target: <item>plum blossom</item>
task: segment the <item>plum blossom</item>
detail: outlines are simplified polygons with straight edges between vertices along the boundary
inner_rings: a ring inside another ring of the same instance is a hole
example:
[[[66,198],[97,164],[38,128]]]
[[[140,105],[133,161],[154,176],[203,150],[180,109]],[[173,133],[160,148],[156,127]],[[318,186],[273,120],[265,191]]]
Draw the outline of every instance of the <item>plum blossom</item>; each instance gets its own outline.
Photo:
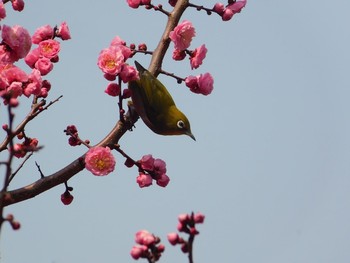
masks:
[[[43,76],[48,74],[48,73],[52,71],[53,67],[53,63],[49,59],[45,57],[42,57],[38,59],[34,65],[36,69],[38,69]]]
[[[192,70],[193,69],[197,69],[202,63],[205,57],[206,57],[207,49],[204,44],[194,50],[191,55],[190,58],[190,62]]]
[[[51,59],[57,57],[60,50],[60,44],[58,41],[51,39],[47,39],[49,40],[44,40],[39,43],[39,47],[40,55],[46,58]]]
[[[99,147],[94,147],[89,149],[85,156],[85,168],[95,175],[98,176],[103,176],[108,174],[114,171],[115,165],[115,159],[109,147],[105,147],[97,146]]]
[[[71,39],[70,31],[68,26],[66,22],[62,22],[60,26],[59,26],[57,30],[56,35],[62,39],[63,40],[67,40]]]
[[[210,73],[204,73],[206,74],[201,74],[198,76],[190,76],[186,78],[185,83],[187,87],[189,87],[192,92],[199,94],[208,95],[212,92],[213,88],[213,84],[214,82],[213,78]]]
[[[132,66],[125,64],[124,64],[120,73],[121,74],[119,74],[123,82],[126,83],[132,80],[135,80],[139,78],[138,71]]]
[[[34,44],[38,44],[42,41],[46,40],[51,39],[53,38],[54,32],[53,28],[49,25],[44,25],[46,26],[42,26],[38,28],[37,28],[32,37],[32,41]]]
[[[102,50],[99,55],[98,60],[98,65],[101,70],[105,73],[112,75],[116,75],[120,73],[124,64],[124,57],[121,49],[113,46],[110,47]]]
[[[190,46],[192,39],[195,35],[195,29],[190,21],[186,20],[184,20],[184,21],[176,26],[173,31],[171,31],[169,35],[170,39],[174,42],[175,48],[176,49],[180,50],[184,50],[188,48]]]
[[[7,44],[11,49],[14,54],[16,55],[17,59],[17,60],[23,58],[27,55],[30,50],[32,43],[31,38],[28,32],[25,28],[22,27],[17,25],[12,27],[6,26],[8,25],[3,25],[2,28],[2,34],[3,42]]]

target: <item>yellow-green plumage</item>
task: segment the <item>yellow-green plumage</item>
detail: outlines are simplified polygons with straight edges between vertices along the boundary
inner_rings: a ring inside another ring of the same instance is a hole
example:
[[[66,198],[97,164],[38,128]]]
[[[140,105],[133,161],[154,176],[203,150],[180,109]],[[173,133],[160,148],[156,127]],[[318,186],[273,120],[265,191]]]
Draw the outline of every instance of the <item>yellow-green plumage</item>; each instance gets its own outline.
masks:
[[[139,80],[129,82],[129,88],[131,91],[132,95],[131,95],[134,107],[146,125],[155,133],[163,135],[180,135],[184,134],[189,136],[195,140],[195,137],[191,134],[190,124],[187,118],[176,106],[174,101],[164,85],[147,70],[140,65],[136,60],[135,63],[136,67],[139,72]]]

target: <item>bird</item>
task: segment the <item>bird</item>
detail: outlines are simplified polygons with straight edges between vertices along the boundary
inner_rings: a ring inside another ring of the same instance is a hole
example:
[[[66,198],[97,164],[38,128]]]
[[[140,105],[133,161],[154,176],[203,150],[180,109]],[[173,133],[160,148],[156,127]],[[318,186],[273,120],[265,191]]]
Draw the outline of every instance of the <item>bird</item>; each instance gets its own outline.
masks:
[[[188,119],[177,107],[172,97],[165,86],[150,72],[135,60],[136,67],[139,73],[139,79],[130,81],[129,80],[128,87],[131,92],[132,103],[136,111],[143,121],[154,133],[162,135],[186,135],[190,137],[194,140],[196,140],[191,131],[190,123]]]

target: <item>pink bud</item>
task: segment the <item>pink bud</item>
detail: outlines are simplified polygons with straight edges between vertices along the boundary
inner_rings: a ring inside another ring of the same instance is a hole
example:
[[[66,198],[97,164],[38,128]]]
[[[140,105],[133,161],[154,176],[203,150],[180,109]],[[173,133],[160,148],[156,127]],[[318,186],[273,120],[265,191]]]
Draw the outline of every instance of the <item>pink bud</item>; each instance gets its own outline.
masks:
[[[224,12],[225,8],[224,4],[220,3],[216,3],[213,8],[214,12],[219,13],[217,14],[222,15]]]
[[[130,253],[133,259],[138,260],[141,256],[143,254],[144,250],[142,247],[138,246],[133,246],[133,247]]]
[[[233,17],[234,13],[231,9],[226,8],[223,13],[222,16],[222,20],[224,21],[228,21]]]
[[[115,97],[120,95],[121,90],[120,86],[116,83],[109,83],[105,91],[105,93],[106,93],[111,96]]]
[[[162,244],[159,244],[157,248],[158,252],[160,253],[164,252],[165,248],[166,247]]]
[[[191,217],[187,214],[180,214],[178,217],[179,222],[184,223],[182,224],[187,224],[189,222],[190,218]]]
[[[162,187],[166,187],[168,184],[170,180],[170,179],[166,174],[162,174],[156,181],[157,185],[161,186]]]
[[[203,223],[205,218],[205,217],[204,215],[200,213],[196,213],[195,215],[194,213],[194,219],[195,223],[199,224],[197,223]]]
[[[136,180],[140,188],[147,187],[151,185],[152,185],[152,177],[148,174],[140,173],[138,177],[137,176]]]
[[[175,245],[177,244],[179,239],[179,235],[177,233],[173,232],[174,233],[170,233],[167,235],[168,241],[169,241],[171,245]]]
[[[3,1],[1,1],[0,4],[0,20],[5,18],[6,16],[6,11]]]
[[[145,155],[141,158],[140,162],[141,166],[142,169],[150,171],[153,171],[154,167],[154,163],[155,159],[153,158],[151,154],[147,154],[149,155]]]
[[[16,11],[22,11],[24,9],[24,5],[25,5],[23,0],[11,0],[13,9]]]
[[[74,198],[73,195],[71,195],[69,191],[65,191],[61,196],[61,201],[64,205],[68,205],[71,204]]]

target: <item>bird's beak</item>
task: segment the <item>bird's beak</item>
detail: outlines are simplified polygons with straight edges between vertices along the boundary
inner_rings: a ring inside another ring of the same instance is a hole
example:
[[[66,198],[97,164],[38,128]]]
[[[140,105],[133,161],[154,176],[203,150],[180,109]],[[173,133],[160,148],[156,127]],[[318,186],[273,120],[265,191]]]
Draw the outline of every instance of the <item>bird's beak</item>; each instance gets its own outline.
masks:
[[[185,134],[187,135],[193,139],[195,142],[196,140],[193,134],[189,131]]]

